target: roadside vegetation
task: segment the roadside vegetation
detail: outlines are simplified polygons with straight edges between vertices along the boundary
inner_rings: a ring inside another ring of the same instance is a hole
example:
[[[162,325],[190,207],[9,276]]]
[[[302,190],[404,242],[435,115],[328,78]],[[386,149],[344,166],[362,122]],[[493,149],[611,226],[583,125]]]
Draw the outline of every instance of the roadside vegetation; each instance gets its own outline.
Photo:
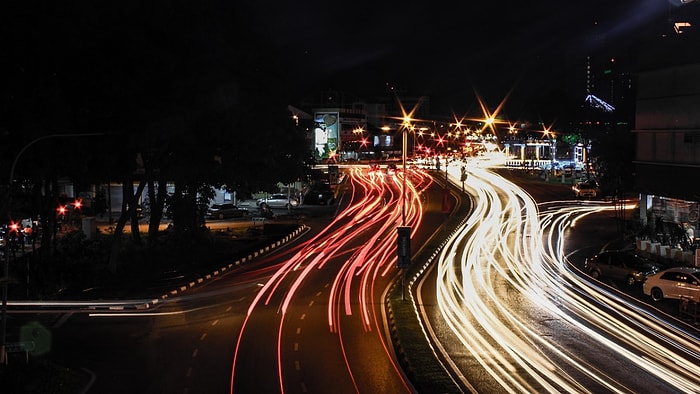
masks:
[[[156,242],[133,242],[125,235],[118,252],[119,270],[114,272],[109,268],[112,252],[110,244],[113,240],[114,234],[101,233],[89,240],[82,231],[71,231],[58,238],[50,261],[43,260],[43,254],[37,252],[17,255],[11,266],[9,278],[10,299],[86,299],[105,298],[120,299],[147,294],[148,289],[159,283],[166,286],[168,277],[189,277],[208,273],[237,258],[246,255],[297,227],[293,222],[263,226],[258,229],[248,227],[235,227],[222,230],[211,230],[206,228],[189,238],[179,237],[169,229],[161,232]],[[29,284],[24,278],[31,271]]]
[[[191,29],[183,31],[168,29],[170,23],[154,24],[148,18],[131,23],[126,34],[122,24],[111,24],[111,13],[102,14],[78,5],[69,5],[62,11],[80,16],[75,24],[66,25],[64,18],[52,14],[42,15],[42,27],[59,35],[99,27],[101,34],[89,35],[65,45],[49,45],[41,51],[24,51],[22,59],[7,68],[7,78],[13,81],[4,93],[13,100],[0,108],[0,168],[5,169],[0,176],[0,226],[30,218],[44,228],[38,241],[43,265],[64,257],[52,254],[61,251],[55,229],[64,223],[57,211],[69,198],[90,195],[95,200],[91,207],[93,215],[105,210],[118,184],[123,203],[115,219],[114,232],[100,240],[99,248],[110,252],[107,268],[113,275],[123,271],[121,254],[133,247],[154,251],[166,244],[180,245],[195,240],[208,240],[200,220],[215,188],[243,197],[259,191],[278,192],[277,182],[287,184],[303,178],[312,146],[306,142],[306,127],[300,127],[287,108],[297,93],[291,91],[287,68],[283,69],[271,44],[247,37],[244,45],[238,45],[241,24],[230,21],[213,29],[210,20],[220,20],[220,13],[207,9],[199,20],[187,22]],[[147,200],[150,215],[147,235],[132,231]],[[174,42],[189,43],[154,50],[154,42],[142,38],[162,34]],[[114,67],[115,61],[138,58],[138,68]],[[173,227],[166,235],[158,232],[165,214]],[[163,21],[180,24],[174,14],[162,15]],[[192,30],[199,39],[212,45],[198,45],[191,42]],[[76,63],[66,68],[65,58]],[[150,8],[135,7],[143,12],[150,13]]]

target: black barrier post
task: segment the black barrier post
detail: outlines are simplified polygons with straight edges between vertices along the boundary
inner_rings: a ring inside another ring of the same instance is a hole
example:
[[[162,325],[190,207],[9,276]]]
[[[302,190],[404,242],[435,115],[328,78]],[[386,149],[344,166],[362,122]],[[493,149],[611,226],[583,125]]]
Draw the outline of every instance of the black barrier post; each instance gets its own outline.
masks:
[[[406,269],[409,268],[411,259],[410,241],[411,227],[409,226],[399,226],[397,229],[397,252],[398,258],[397,262],[398,268],[402,270],[402,300],[405,300],[405,281]]]

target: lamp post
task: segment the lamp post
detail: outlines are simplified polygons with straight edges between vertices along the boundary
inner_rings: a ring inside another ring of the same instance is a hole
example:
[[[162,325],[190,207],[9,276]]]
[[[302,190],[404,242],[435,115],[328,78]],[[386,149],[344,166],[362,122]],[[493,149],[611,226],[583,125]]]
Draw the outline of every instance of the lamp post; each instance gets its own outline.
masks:
[[[407,144],[407,130],[404,126],[402,136],[402,166],[403,170],[402,181],[402,187],[401,208],[402,222],[402,226],[406,226],[406,180],[407,172],[406,174]]]
[[[405,300],[405,286],[406,270],[410,265],[410,238],[411,228],[406,225],[406,186],[407,170],[406,166],[407,144],[408,125],[410,124],[410,118],[405,118],[402,127],[402,177],[401,206],[401,226],[397,227],[397,263],[398,267],[402,272],[402,278],[401,282],[402,290],[402,300]]]
[[[9,258],[5,252],[4,261],[4,277],[2,293],[2,308],[1,315],[2,323],[0,335],[0,364],[7,364],[6,340],[7,328],[6,324],[7,320],[8,279],[9,273]],[[14,159],[10,168],[8,183],[8,190],[5,204],[9,205],[11,197],[11,188],[14,177],[14,171],[21,155],[31,146],[38,142],[46,139],[64,137],[82,137],[104,135],[104,133],[87,133],[83,134],[75,133],[69,134],[51,134],[39,137],[32,140],[26,144],[19,150]]]

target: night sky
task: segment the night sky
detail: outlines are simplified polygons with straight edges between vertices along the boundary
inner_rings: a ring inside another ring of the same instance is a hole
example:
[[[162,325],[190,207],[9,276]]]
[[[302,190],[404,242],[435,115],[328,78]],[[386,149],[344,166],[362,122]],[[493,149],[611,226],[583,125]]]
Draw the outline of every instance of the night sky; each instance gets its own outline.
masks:
[[[512,109],[562,88],[568,67],[588,54],[621,48],[655,32],[677,0],[467,1],[458,2],[436,1],[408,2],[359,0],[354,2],[219,0],[202,2],[170,1],[71,2],[31,1],[6,3],[0,11],[0,68],[8,78],[35,72],[42,74],[40,78],[78,68],[86,68],[81,84],[91,85],[90,78],[101,79],[100,85],[115,72],[119,84],[128,85],[131,73],[145,79],[142,63],[160,60],[165,73],[157,78],[189,78],[178,72],[168,73],[169,64],[187,63],[193,74],[208,75],[206,84],[226,86],[232,84],[226,75],[232,69],[243,67],[232,54],[263,52],[276,67],[281,67],[291,87],[293,99],[299,100],[319,92],[335,90],[370,101],[391,87],[401,95],[431,97],[434,111],[464,111],[473,106],[476,92],[493,106],[510,93]]]
[[[616,1],[546,1],[452,2],[428,1],[409,4],[397,2],[355,2],[341,9],[319,1],[301,7],[299,3],[289,3],[281,8],[268,7],[269,3],[263,2],[248,7],[256,33],[265,36],[279,47],[288,49],[303,67],[295,76],[301,81],[319,81],[323,85],[341,90],[354,90],[358,97],[382,92],[388,84],[409,95],[429,95],[435,102],[474,101],[474,91],[497,101],[510,91],[556,88],[569,59],[628,42],[650,30],[649,24],[667,14],[668,0]]]

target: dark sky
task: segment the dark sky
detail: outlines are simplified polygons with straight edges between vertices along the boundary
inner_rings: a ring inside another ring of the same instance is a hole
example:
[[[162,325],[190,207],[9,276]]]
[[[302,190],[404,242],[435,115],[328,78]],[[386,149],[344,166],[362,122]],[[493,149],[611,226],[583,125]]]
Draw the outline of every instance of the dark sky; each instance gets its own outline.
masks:
[[[387,86],[395,87],[401,95],[429,95],[436,110],[462,111],[474,105],[476,91],[493,107],[510,91],[513,104],[562,88],[564,75],[572,60],[606,48],[621,47],[640,36],[652,33],[659,20],[664,21],[676,0],[460,1],[429,1],[411,2],[357,0],[353,2],[244,0],[176,1],[155,0],[109,2],[31,0],[0,5],[0,68],[8,75],[26,76],[28,72],[40,72],[43,79],[69,71],[87,87],[92,77],[109,80],[113,74],[118,76],[112,90],[154,78],[166,86],[168,78],[180,78],[182,68],[211,86],[235,86],[230,80],[216,78],[241,65],[236,56],[242,51],[265,53],[293,84],[294,93],[300,98],[320,91],[335,90],[367,100],[386,92]],[[152,68],[153,78],[141,69],[146,62]]]
[[[512,90],[517,94],[529,90],[556,89],[562,78],[568,59],[625,42],[651,29],[650,25],[667,15],[671,0],[475,1],[422,1],[418,2],[370,1],[362,0],[350,3],[318,2],[248,2],[246,6],[255,32],[266,37],[278,47],[285,48],[301,67],[293,76],[298,79],[330,89],[334,88],[364,97],[383,92],[386,85],[394,86],[406,95],[429,95],[436,105],[445,104],[459,108],[462,102],[474,102],[475,91],[495,102]]]

